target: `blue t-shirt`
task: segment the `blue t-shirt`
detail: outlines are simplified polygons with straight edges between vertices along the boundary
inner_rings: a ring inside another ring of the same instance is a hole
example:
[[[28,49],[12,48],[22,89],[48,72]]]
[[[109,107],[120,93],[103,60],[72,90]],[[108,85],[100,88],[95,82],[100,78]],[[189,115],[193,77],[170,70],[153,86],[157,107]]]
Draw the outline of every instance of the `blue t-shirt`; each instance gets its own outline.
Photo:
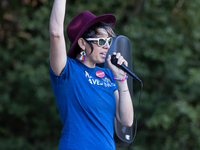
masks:
[[[110,69],[101,68],[96,66],[95,68],[90,68],[86,66],[77,59],[72,59],[68,57],[66,65],[62,72],[59,76],[53,73],[50,66],[50,71],[51,83],[54,95],[55,96],[63,127],[60,140],[58,150],[114,150],[115,148],[115,143],[113,137],[114,130],[113,129],[116,102],[115,101],[114,91],[117,90],[117,85],[113,74]],[[105,76],[99,79],[95,74],[99,70],[104,71]]]

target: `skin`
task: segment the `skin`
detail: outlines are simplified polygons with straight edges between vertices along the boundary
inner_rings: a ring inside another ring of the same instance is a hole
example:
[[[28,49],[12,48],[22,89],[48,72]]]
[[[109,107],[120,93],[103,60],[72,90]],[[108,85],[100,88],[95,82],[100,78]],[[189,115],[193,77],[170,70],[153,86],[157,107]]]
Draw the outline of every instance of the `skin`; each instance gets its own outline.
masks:
[[[87,41],[86,41],[82,38],[81,37],[78,41],[78,43],[82,50],[85,51],[86,55],[85,57],[85,61],[82,61],[82,63],[83,63],[87,66],[91,68],[94,68],[96,65],[96,63],[104,63],[105,61],[106,55],[108,51],[108,50],[110,47],[108,43],[108,41],[104,47],[102,47],[97,45],[97,41],[94,41],[92,42],[93,46],[94,49],[92,53],[91,52],[91,48]],[[103,29],[99,29],[100,33],[98,33],[98,34],[93,37],[95,38],[107,38],[108,36],[107,31]],[[80,56],[80,53],[77,57],[77,60]]]
[[[60,74],[65,66],[67,61],[65,41],[63,32],[64,28],[64,22],[65,10],[66,0],[54,0],[54,4],[52,10],[50,20],[50,50],[49,55],[50,61],[50,65],[52,69],[55,74],[60,75]],[[123,81],[117,81],[118,90],[114,91],[116,102],[116,114],[115,112],[116,117],[121,124],[128,127],[132,126],[133,122],[133,114],[134,116],[132,102],[128,88],[127,80]],[[93,51],[91,54],[91,48],[89,44],[83,38],[79,38],[78,43],[82,50],[86,52],[85,60],[87,60],[81,63],[83,63],[87,66],[91,68],[95,67],[96,63],[103,63],[105,62],[105,58],[109,48],[110,48],[108,41],[104,47],[98,46],[94,41],[93,46]],[[107,60],[109,67],[113,73],[116,78],[125,78],[126,74],[126,73],[111,63],[111,56],[109,55]],[[112,53],[115,55],[118,60],[118,64],[123,64],[128,65],[127,61],[122,57],[120,53]],[[108,38],[108,33],[103,29],[99,29],[99,33],[94,36],[95,38],[104,37]],[[78,58],[80,57],[80,53],[77,57]]]

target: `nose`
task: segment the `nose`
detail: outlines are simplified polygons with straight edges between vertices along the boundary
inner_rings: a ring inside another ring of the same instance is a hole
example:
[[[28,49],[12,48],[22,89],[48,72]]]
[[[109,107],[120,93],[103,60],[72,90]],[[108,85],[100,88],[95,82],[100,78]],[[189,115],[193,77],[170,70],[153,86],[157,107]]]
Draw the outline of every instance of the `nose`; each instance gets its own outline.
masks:
[[[105,49],[109,49],[110,47],[108,40],[107,39],[105,46],[104,47]]]

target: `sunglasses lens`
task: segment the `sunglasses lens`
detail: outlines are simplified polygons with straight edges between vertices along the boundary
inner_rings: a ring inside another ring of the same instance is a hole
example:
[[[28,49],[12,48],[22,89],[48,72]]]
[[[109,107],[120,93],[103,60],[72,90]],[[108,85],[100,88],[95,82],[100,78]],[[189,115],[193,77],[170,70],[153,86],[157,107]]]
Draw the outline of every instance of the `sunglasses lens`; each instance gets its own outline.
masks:
[[[103,39],[104,38],[99,39],[99,46],[105,46],[105,45],[108,39],[108,41],[109,47],[112,43],[112,38],[110,37],[111,38]]]
[[[112,38],[110,38],[108,39],[109,47],[112,43]]]
[[[99,39],[99,44],[100,46],[104,46],[106,44],[106,40],[102,39]]]

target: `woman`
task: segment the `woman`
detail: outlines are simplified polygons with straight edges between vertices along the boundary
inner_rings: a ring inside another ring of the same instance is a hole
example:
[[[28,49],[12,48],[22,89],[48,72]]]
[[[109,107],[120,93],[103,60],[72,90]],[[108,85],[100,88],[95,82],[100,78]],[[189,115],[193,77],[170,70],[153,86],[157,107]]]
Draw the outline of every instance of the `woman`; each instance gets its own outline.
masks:
[[[112,39],[115,35],[112,29],[116,20],[114,15],[108,14],[97,16],[94,15],[88,11],[84,11],[77,15],[69,24],[67,28],[67,35],[72,44],[68,53],[66,55],[65,38],[64,40],[63,28],[66,0],[55,0],[54,2],[50,19],[50,73],[52,88],[55,96],[63,127],[61,134],[61,137],[58,149],[63,150],[115,150],[115,145],[113,137],[113,132],[114,115],[119,120],[122,125],[127,126],[132,126],[133,120],[133,109],[132,102],[128,88],[127,81],[127,77],[125,72],[115,66],[111,62],[111,56],[108,56],[107,61],[110,69],[100,68],[95,65],[98,63],[104,63],[107,52],[112,42]],[[118,60],[118,64],[127,64],[126,60],[122,57],[120,53],[114,54]]]

